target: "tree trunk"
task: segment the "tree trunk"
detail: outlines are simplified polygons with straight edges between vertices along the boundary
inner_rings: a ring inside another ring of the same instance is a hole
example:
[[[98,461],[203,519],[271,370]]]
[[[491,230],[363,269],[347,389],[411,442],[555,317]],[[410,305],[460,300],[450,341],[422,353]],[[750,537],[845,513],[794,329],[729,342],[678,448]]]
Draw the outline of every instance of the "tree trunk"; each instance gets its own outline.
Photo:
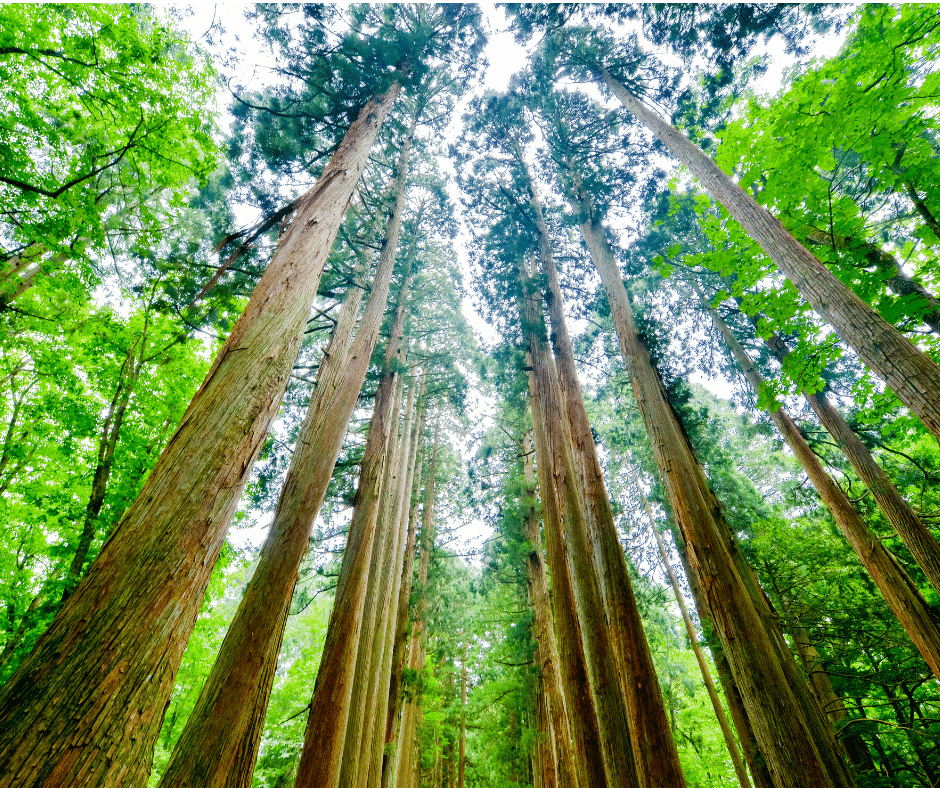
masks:
[[[371,293],[353,340],[363,289],[355,283],[346,293],[337,322],[321,362],[316,387],[312,393],[271,527],[260,554],[258,563],[194,709],[168,763],[160,784],[161,788],[192,785],[245,788],[250,785],[288,613],[300,564],[309,544],[310,533],[321,506],[380,331],[392,275],[403,199],[398,200],[390,217],[385,248],[378,261]]]
[[[551,600],[559,661],[559,669],[572,741],[576,775],[580,786],[606,786],[606,781],[595,707],[589,687],[583,647],[563,535],[563,507],[558,500],[551,469],[551,454],[531,357],[529,352],[527,359],[530,406],[532,416],[535,449],[546,544],[546,556],[552,580]]]
[[[517,156],[525,172],[538,234],[540,267],[548,282],[549,293],[546,300],[552,330],[551,335],[564,408],[570,427],[577,473],[573,479],[581,488],[591,543],[596,546],[595,561],[615,654],[621,667],[619,672],[630,725],[634,757],[641,786],[683,788],[685,782],[657,676],[617,532],[578,378],[574,354],[564,315],[563,300],[549,235],[532,176],[517,146]]]
[[[849,543],[936,677],[940,680],[940,634],[927,604],[905,573],[901,572],[878,538],[868,527],[847,497],[825,470],[792,420],[781,407],[769,413],[774,423],[832,515],[837,526]],[[698,294],[738,365],[754,390],[759,392],[763,379],[757,369],[727,325],[714,308],[707,304],[699,289]]]
[[[783,225],[734,182],[705,154],[682,134],[649,109],[604,69],[601,78],[615,96],[681,161],[686,164],[706,188],[730,213],[751,237],[771,258],[814,309],[858,355],[861,360],[882,379],[935,436],[940,440],[940,367],[901,334],[844,285],[792,236]]]
[[[703,653],[698,641],[698,637],[688,611],[677,579],[657,527],[655,519],[637,480],[637,488],[641,502],[649,519],[661,559],[664,565],[685,625],[690,645],[696,658],[707,691],[729,752],[736,775],[741,788],[751,788],[743,760],[728,719],[726,715]]]
[[[425,634],[427,610],[426,594],[431,555],[434,544],[434,512],[436,489],[436,479],[440,432],[441,410],[437,414],[422,517],[421,542],[417,581],[420,596],[415,607],[408,667],[413,676],[423,672],[425,667]],[[396,788],[409,788],[419,782],[420,760],[415,736],[420,728],[422,695],[419,688],[412,688],[412,696],[405,700],[399,740],[398,768],[395,778]]]
[[[831,435],[898,535],[910,551],[935,591],[940,592],[940,544],[896,488],[864,444],[838,411],[829,401],[823,391],[810,394],[802,392],[822,424]],[[773,334],[767,341],[768,347],[781,362],[791,352],[779,336]]]
[[[427,375],[426,371],[422,375],[418,396],[418,413],[412,445],[412,453],[406,487],[410,508],[403,567],[398,596],[397,618],[395,630],[391,672],[388,695],[389,699],[385,738],[386,746],[396,741],[396,746],[386,748],[386,754],[383,760],[381,784],[382,788],[392,788],[398,765],[398,754],[400,749],[397,745],[401,727],[401,714],[403,698],[402,687],[402,678],[408,640],[408,628],[411,612],[410,603],[415,565],[417,523],[419,504],[412,491],[416,484],[420,486],[423,469],[423,453],[420,448],[424,431],[424,403]],[[414,496],[415,502],[410,504]]]
[[[335,788],[339,779],[362,631],[371,559],[375,543],[381,503],[381,480],[384,472],[389,431],[398,427],[390,423],[400,366],[401,342],[410,270],[400,295],[392,332],[386,347],[383,378],[376,393],[372,418],[361,464],[358,488],[323,652],[313,695],[296,782],[296,788]]]
[[[294,363],[322,268],[381,123],[398,93],[397,85],[365,106],[315,187],[299,201],[294,219],[282,237],[277,252],[149,478],[87,574],[30,655],[0,693],[0,780],[2,788],[61,785],[106,787],[143,784],[149,772],[153,750],[177,670],[243,486],[274,417]]]
[[[466,746],[466,716],[467,694],[467,680],[466,645],[464,645],[462,653],[461,664],[461,686],[460,697],[461,708],[460,715],[459,738],[457,773],[457,788],[465,788],[465,768]]]
[[[597,575],[593,544],[589,533],[583,500],[575,477],[578,472],[557,376],[545,334],[538,293],[520,260],[519,271],[522,306],[521,323],[531,358],[535,392],[533,410],[540,409],[538,419],[545,436],[536,433],[536,441],[546,440],[551,482],[543,492],[549,500],[546,507],[558,504],[549,497],[554,487],[558,499],[564,501],[564,536],[569,549],[570,567],[577,618],[579,622],[589,686],[594,705],[607,785],[611,788],[640,786],[631,738],[629,718],[621,687],[618,662],[605,616],[605,607]]]
[[[749,767],[752,780],[757,788],[773,788],[773,781],[766,765],[766,760],[761,752],[748,717],[742,697],[736,685],[726,656],[720,641],[715,634],[715,630],[702,589],[695,575],[688,564],[685,546],[671,518],[670,529],[703,628],[724,693],[745,759]]]
[[[875,267],[884,280],[888,288],[898,296],[917,296],[926,306],[921,319],[934,333],[940,334],[940,300],[918,281],[903,272],[895,256],[886,251],[872,242],[810,228],[807,234],[807,240],[811,243],[828,245],[835,249],[860,250],[867,262]]]
[[[558,649],[552,626],[551,607],[547,577],[542,556],[539,515],[535,503],[537,493],[531,433],[526,432],[522,440],[523,468],[528,506],[524,522],[526,540],[529,544],[527,563],[530,596],[534,614],[534,633],[538,646],[537,653],[541,670],[542,702],[548,725],[554,736],[552,746],[556,754],[557,784],[562,788],[573,788],[579,784],[575,755],[573,751],[568,708],[558,667]]]
[[[121,367],[116,388],[101,431],[91,493],[85,511],[78,545],[66,575],[61,601],[65,602],[74,590],[81,578],[86,560],[97,529],[97,519],[105,499],[112,469],[114,456],[124,418],[142,363],[146,341],[146,332],[138,341],[142,344],[139,362],[136,353],[137,345],[136,341],[130,348]]]
[[[819,716],[818,708],[805,704],[799,687],[790,684],[796,667],[791,653],[779,650],[782,640],[761,600],[754,597],[749,576],[743,573],[728,542],[731,535],[702,470],[695,459],[689,441],[667,399],[659,377],[636,331],[628,297],[607,240],[597,233],[584,237],[606,289],[623,355],[669,501],[681,529],[691,567],[698,578],[756,736],[776,786],[850,786],[854,784],[831,737],[825,738],[826,721],[808,718],[806,714]]]

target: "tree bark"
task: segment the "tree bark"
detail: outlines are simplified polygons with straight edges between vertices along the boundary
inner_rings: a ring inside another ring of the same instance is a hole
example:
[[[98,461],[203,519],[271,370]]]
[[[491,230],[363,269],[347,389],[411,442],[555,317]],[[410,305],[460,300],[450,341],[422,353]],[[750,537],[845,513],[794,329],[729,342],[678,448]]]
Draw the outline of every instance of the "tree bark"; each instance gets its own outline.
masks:
[[[564,501],[564,535],[569,549],[570,567],[577,617],[579,622],[589,686],[597,717],[597,724],[607,785],[638,788],[640,781],[635,760],[628,714],[621,686],[618,663],[605,616],[605,607],[597,575],[594,549],[588,528],[583,500],[575,477],[578,472],[558,378],[547,342],[541,313],[537,306],[539,298],[521,260],[519,270],[522,304],[521,322],[532,362],[534,385],[537,395],[532,409],[539,408],[540,427],[544,430],[553,482],[542,494],[549,494],[553,486],[559,499]]]
[[[358,488],[326,638],[305,732],[304,744],[295,784],[296,788],[335,788],[339,779],[361,637],[371,559],[374,547],[381,503],[381,480],[384,472],[389,431],[392,427],[390,420],[400,367],[401,339],[407,295],[407,281],[400,295],[392,332],[386,347],[383,378],[376,393],[372,418],[361,464]]]
[[[580,484],[591,541],[595,546],[595,561],[615,654],[621,666],[619,673],[629,719],[634,756],[641,786],[683,788],[685,782],[657,676],[617,532],[578,379],[574,354],[564,315],[563,300],[548,230],[532,176],[517,145],[517,157],[525,173],[538,234],[540,267],[550,289],[546,300],[552,331],[550,337],[554,352],[565,413],[570,426],[577,472],[573,481]]]
[[[923,423],[934,436],[940,439],[940,367],[845,286],[791,235],[782,224],[726,175],[708,156],[676,129],[664,121],[635,97],[605,69],[600,78],[617,98],[681,161],[687,165],[709,192],[722,204],[795,286],[814,309],[858,355],[861,360],[892,389],[899,398]]]
[[[295,217],[280,240],[278,250],[152,473],[80,585],[0,695],[0,786],[22,788],[59,785],[107,787],[143,784],[149,771],[154,746],[180,661],[241,491],[276,411],[292,369],[323,265],[379,129],[398,92],[397,84],[365,106],[315,187],[299,201]]]
[[[288,613],[300,564],[309,544],[310,533],[321,506],[381,328],[392,275],[404,195],[398,195],[387,229],[387,239],[377,264],[371,293],[353,340],[363,290],[357,283],[349,288],[323,358],[270,529],[259,557],[258,563],[194,709],[168,763],[160,784],[161,788],[192,785],[245,788],[250,785]]]
[[[768,413],[831,514],[837,526],[849,543],[936,677],[940,678],[940,634],[927,603],[905,573],[901,572],[876,535],[868,527],[844,493],[824,469],[793,421],[781,407]],[[764,380],[730,329],[714,308],[706,302],[701,292],[697,289],[698,294],[738,365],[754,390],[759,391]]]
[[[636,399],[671,506],[679,524],[692,570],[696,573],[758,741],[776,786],[850,786],[854,784],[831,736],[826,738],[826,721],[806,717],[820,714],[814,704],[810,709],[801,696],[802,688],[790,684],[796,667],[791,653],[779,650],[782,640],[761,600],[755,597],[750,578],[742,571],[729,544],[730,532],[703,472],[694,457],[689,441],[666,397],[660,378],[637,334],[628,297],[608,243],[599,233],[584,237],[607,292],[624,359],[630,375]]]
[[[558,667],[558,649],[552,625],[550,596],[541,545],[540,520],[535,504],[537,493],[531,433],[526,432],[522,440],[523,469],[528,505],[524,523],[526,540],[529,544],[527,567],[530,596],[534,614],[534,634],[538,644],[537,655],[541,673],[542,701],[548,725],[554,737],[552,746],[556,756],[553,762],[557,768],[557,784],[562,788],[573,788],[579,785],[566,700]]]
[[[661,559],[664,565],[685,625],[690,645],[696,658],[700,671],[732,761],[735,773],[741,788],[751,788],[743,760],[728,719],[725,713],[713,679],[707,665],[677,579],[657,527],[655,519],[637,480],[637,488],[641,501],[651,525]]]
[[[934,590],[940,593],[940,544],[924,524],[908,502],[904,499],[865,445],[822,391],[811,394],[803,392],[804,396],[824,427],[829,432],[896,532],[910,551]],[[766,342],[771,351],[781,362],[791,352],[779,335],[772,335]]]

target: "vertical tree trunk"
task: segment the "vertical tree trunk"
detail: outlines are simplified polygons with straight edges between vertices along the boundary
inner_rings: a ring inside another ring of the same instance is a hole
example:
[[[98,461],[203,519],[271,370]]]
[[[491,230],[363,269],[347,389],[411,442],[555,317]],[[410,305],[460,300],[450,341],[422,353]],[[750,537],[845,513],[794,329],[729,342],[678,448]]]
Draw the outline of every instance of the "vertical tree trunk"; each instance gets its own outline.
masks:
[[[523,468],[528,507],[524,522],[524,535],[530,546],[527,563],[530,596],[534,614],[534,634],[538,645],[537,652],[542,692],[540,701],[554,739],[551,746],[556,753],[557,783],[561,788],[574,788],[579,785],[576,758],[572,745],[568,706],[558,668],[558,650],[551,621],[551,605],[545,568],[542,556],[539,514],[535,507],[536,483],[531,433],[526,432],[522,440]]]
[[[421,542],[417,581],[420,596],[415,609],[408,666],[413,676],[424,671],[426,654],[425,632],[427,609],[426,597],[428,576],[434,543],[434,511],[436,491],[436,479],[440,434],[441,410],[437,414],[422,517]],[[419,688],[412,688],[412,695],[405,701],[399,741],[398,769],[395,778],[396,788],[410,788],[420,781],[420,759],[417,746],[416,735],[421,723],[422,695]]]
[[[397,614],[388,697],[389,701],[385,735],[386,753],[383,759],[381,784],[382,788],[392,788],[400,750],[398,739],[401,728],[402,692],[402,678],[408,640],[408,626],[411,614],[410,601],[412,591],[416,548],[416,536],[419,505],[417,498],[412,492],[416,485],[420,486],[423,469],[423,454],[420,449],[424,428],[424,403],[427,375],[426,371],[422,374],[418,396],[418,413],[412,444],[412,453],[406,485],[407,499],[410,508],[403,566],[398,596]],[[396,745],[389,747],[393,741]]]
[[[546,556],[552,580],[552,607],[559,661],[559,669],[572,741],[575,769],[579,786],[605,786],[606,782],[594,701],[590,691],[579,624],[575,612],[575,601],[563,537],[563,507],[559,502],[551,471],[551,455],[538,391],[530,352],[527,357],[530,405],[532,415],[535,450],[546,542]]]
[[[585,515],[585,504],[575,477],[578,472],[557,376],[544,331],[544,323],[538,306],[539,298],[531,280],[520,260],[519,272],[522,301],[521,323],[531,359],[536,397],[532,407],[540,409],[540,427],[544,429],[553,483],[543,493],[549,494],[553,486],[559,499],[564,500],[564,533],[569,549],[570,567],[577,617],[579,621],[589,685],[594,704],[607,784],[610,788],[640,785],[631,737],[629,717],[622,691],[617,660],[606,619],[604,602],[597,576],[594,550]]]
[[[397,84],[363,109],[315,187],[299,201],[294,218],[280,240],[278,250],[152,473],[89,571],[33,651],[0,693],[0,780],[3,788],[62,785],[106,787],[143,784],[149,772],[154,745],[177,671],[240,493],[277,409],[292,368],[324,263],[381,123],[398,93]]]
[[[460,722],[459,731],[459,741],[457,771],[457,788],[465,788],[466,731],[467,680],[467,663],[466,661],[467,653],[466,645],[464,645],[461,658]]]
[[[241,601],[195,707],[166,767],[160,788],[191,786],[247,788],[250,784],[298,569],[309,544],[310,533],[324,498],[380,332],[394,266],[404,195],[400,188],[387,228],[386,241],[378,260],[370,295],[353,340],[363,290],[356,283],[349,288],[320,366],[317,383],[307,409],[270,530],[261,551],[255,572]],[[403,186],[409,140],[403,146],[399,186]]]
[[[940,593],[940,544],[924,524],[908,502],[904,499],[864,444],[838,411],[829,401],[824,392],[820,391],[812,394],[802,393],[822,424],[833,438],[873,497],[924,573],[934,590]],[[768,347],[781,362],[791,352],[779,336],[773,334],[767,341]]]
[[[707,665],[677,579],[657,527],[656,521],[637,479],[637,488],[641,502],[649,519],[661,559],[664,565],[685,625],[690,644],[699,666],[700,671],[732,761],[733,766],[741,788],[751,788],[743,760],[728,719],[725,713],[713,679]]]
[[[551,321],[551,340],[554,350],[565,413],[570,426],[577,472],[574,481],[580,484],[591,541],[596,547],[595,560],[614,650],[621,666],[620,677],[629,718],[634,755],[641,786],[683,788],[685,782],[657,676],[617,532],[578,379],[573,349],[565,321],[562,295],[548,231],[533,179],[518,147],[517,156],[525,172],[538,234],[540,267],[548,282],[549,292],[546,302]]]
[[[649,109],[604,69],[600,78],[617,98],[681,161],[688,166],[708,191],[722,204],[795,286],[814,309],[858,355],[861,360],[883,380],[936,437],[940,440],[940,367],[845,286],[791,235],[784,226],[723,172],[712,160],[684,135]]]
[[[844,493],[827,473],[795,424],[781,407],[769,413],[774,423],[832,515],[840,531],[849,543],[936,677],[940,680],[940,634],[927,603],[907,576],[892,559],[878,538],[868,527]],[[730,329],[714,308],[707,304],[699,289],[698,294],[738,365],[754,390],[759,392],[763,379],[751,360]]]
[[[602,228],[595,226],[596,232],[585,234],[585,240],[603,281],[635,395],[671,507],[681,528],[690,566],[698,578],[756,736],[777,788],[810,784],[822,786],[852,786],[853,781],[815,705],[805,703],[801,687],[790,684],[796,667],[791,653],[780,650],[782,641],[762,600],[755,597],[750,577],[743,573],[729,542],[730,532],[682,428],[665,395],[662,384],[647,351],[637,335],[629,299]]]
[[[124,418],[142,363],[146,342],[146,331],[138,340],[142,347],[137,354],[137,341],[129,349],[119,372],[117,385],[101,431],[91,493],[85,511],[78,545],[66,575],[61,602],[65,602],[79,582],[97,529],[97,519],[106,497],[115,452]]]
[[[697,611],[711,652],[745,759],[749,767],[752,780],[757,788],[773,788],[773,782],[750,723],[741,694],[736,685],[721,643],[715,634],[715,630],[701,586],[688,564],[685,547],[671,519],[670,528]]]
[[[361,464],[357,492],[325,643],[311,704],[295,788],[335,788],[339,779],[360,644],[360,635],[364,618],[370,565],[375,542],[381,502],[381,480],[384,472],[389,431],[398,427],[390,424],[401,359],[401,336],[410,270],[400,295],[392,331],[386,347],[383,378],[376,392],[373,414]]]

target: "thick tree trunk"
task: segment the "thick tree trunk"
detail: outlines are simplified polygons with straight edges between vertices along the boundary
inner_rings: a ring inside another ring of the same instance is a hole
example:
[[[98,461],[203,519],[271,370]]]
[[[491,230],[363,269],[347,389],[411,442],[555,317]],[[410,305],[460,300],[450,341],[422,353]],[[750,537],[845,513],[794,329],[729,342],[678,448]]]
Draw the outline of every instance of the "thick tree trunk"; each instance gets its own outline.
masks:
[[[316,388],[312,394],[270,530],[260,553],[258,564],[193,711],[169,761],[160,784],[162,788],[192,785],[245,788],[250,784],[298,569],[309,544],[310,533],[324,498],[380,332],[394,266],[403,199],[400,192],[389,221],[385,246],[379,258],[370,296],[353,340],[363,290],[357,283],[349,288],[320,366]]]
[[[736,685],[726,656],[720,641],[715,635],[715,630],[701,586],[688,563],[686,550],[674,522],[670,519],[670,528],[683,568],[713,659],[743,753],[748,765],[752,779],[756,788],[773,788],[773,781],[767,767],[765,758],[761,752],[748,717],[741,694]]]
[[[564,500],[564,536],[567,543],[576,613],[579,622],[589,686],[594,705],[607,784],[610,788],[640,785],[631,737],[630,719],[621,687],[618,662],[605,615],[605,605],[598,580],[593,545],[589,531],[581,491],[575,477],[579,470],[574,458],[573,446],[557,375],[544,331],[538,293],[520,260],[519,274],[522,297],[521,322],[531,358],[536,397],[533,402],[533,411],[538,407],[540,427],[545,433],[544,438],[536,431],[536,441],[545,440],[550,453],[548,466],[554,480],[543,493],[550,493],[553,486],[559,500]],[[557,504],[549,498],[545,508]]]
[[[751,788],[743,760],[728,719],[725,713],[713,679],[709,670],[679,585],[661,537],[658,531],[655,518],[637,481],[637,489],[643,506],[649,519],[661,559],[664,565],[685,625],[690,645],[696,658],[703,680],[728,749],[737,778],[741,788]]]
[[[30,655],[0,693],[0,781],[2,788],[61,785],[106,787],[143,784],[149,771],[154,746],[180,661],[241,491],[277,409],[292,368],[324,263],[381,123],[399,91],[397,85],[364,107],[316,186],[302,198],[273,259],[148,480],[81,583]]]
[[[392,332],[386,347],[383,378],[376,392],[373,414],[361,464],[358,487],[325,644],[314,690],[296,782],[296,788],[337,788],[350,715],[355,672],[360,649],[371,560],[375,543],[381,503],[381,480],[384,473],[390,428],[397,432],[397,424],[390,424],[401,363],[401,342],[410,271],[400,295]]]
[[[868,527],[844,493],[824,469],[795,424],[781,407],[768,413],[835,520],[837,526],[849,543],[936,677],[940,678],[940,634],[927,603],[885,549],[878,537]],[[764,380],[730,329],[714,308],[707,303],[699,289],[698,294],[738,365],[754,390],[758,392]]]
[[[668,498],[679,524],[692,570],[696,573],[758,741],[776,786],[850,786],[854,783],[821,719],[809,719],[807,715],[820,715],[814,704],[810,709],[802,697],[802,688],[790,684],[796,667],[791,653],[780,650],[781,640],[771,620],[729,545],[730,532],[678,419],[669,404],[658,375],[636,331],[628,297],[607,240],[596,233],[588,248],[604,282],[623,355]]]
[[[526,540],[530,546],[527,558],[527,566],[530,596],[534,614],[534,633],[538,646],[537,653],[541,671],[542,701],[548,724],[554,736],[552,747],[556,754],[557,784],[562,788],[573,788],[579,785],[566,700],[558,667],[558,650],[552,625],[550,596],[541,546],[540,519],[535,503],[537,493],[532,441],[531,435],[528,431],[523,437],[522,447],[523,457],[523,469],[528,505],[524,523]]]
[[[868,449],[838,411],[829,401],[824,392],[820,391],[812,394],[802,393],[822,424],[833,438],[896,532],[910,551],[935,591],[940,592],[940,544],[903,497],[871,454]],[[768,347],[781,362],[791,352],[779,336],[773,334],[767,341]]]
[[[570,428],[577,471],[574,480],[581,488],[591,543],[596,547],[595,560],[613,645],[620,667],[620,677],[629,718],[634,755],[641,786],[683,788],[685,782],[657,676],[617,532],[577,374],[574,354],[564,315],[562,295],[548,231],[533,179],[517,146],[517,156],[525,172],[538,234],[540,267],[550,289],[546,300],[552,328],[551,336],[565,412]]]
[[[795,240],[782,224],[733,181],[703,152],[679,131],[664,121],[635,97],[604,69],[601,79],[616,97],[681,161],[688,166],[709,192],[721,203],[774,262],[814,309],[858,355],[861,360],[882,379],[935,436],[940,440],[940,367],[915,346],[844,285],[809,252]]]

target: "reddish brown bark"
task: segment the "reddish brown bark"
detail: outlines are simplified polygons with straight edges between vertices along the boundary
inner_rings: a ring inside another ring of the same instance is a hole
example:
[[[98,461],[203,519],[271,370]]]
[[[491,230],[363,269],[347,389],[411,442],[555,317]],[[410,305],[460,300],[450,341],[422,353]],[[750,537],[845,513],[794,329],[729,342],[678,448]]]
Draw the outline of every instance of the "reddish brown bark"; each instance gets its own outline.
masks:
[[[688,166],[710,194],[722,204],[772,260],[814,309],[858,355],[861,360],[882,379],[935,436],[940,440],[940,368],[936,364],[841,282],[791,235],[782,224],[731,179],[700,149],[686,137],[643,104],[604,69],[600,78],[618,99],[681,161]]]
[[[544,438],[536,431],[536,441],[546,440],[551,480],[542,493],[547,508],[558,505],[553,496],[564,501],[564,535],[567,543],[576,613],[579,622],[589,686],[594,705],[607,786],[640,786],[634,758],[629,718],[621,686],[617,659],[606,620],[604,602],[597,575],[594,553],[585,514],[586,505],[575,477],[578,472],[561,392],[538,304],[540,300],[531,280],[520,261],[519,269],[522,311],[521,322],[532,362],[532,376],[536,396],[533,400],[533,410],[540,409],[538,418]],[[546,526],[553,521],[546,518]]]
[[[354,285],[348,291],[321,365],[271,527],[260,554],[258,564],[195,707],[169,761],[160,784],[162,788],[194,785],[245,788],[250,784],[284,630],[298,570],[309,543],[310,533],[323,500],[379,334],[393,271],[398,231],[404,199],[400,192],[388,223],[386,250],[380,255],[370,296],[353,340],[363,289]]]
[[[781,407],[771,411],[769,415],[832,515],[836,524],[902,624],[935,676],[940,677],[940,634],[927,603],[857,512],[848,498],[824,469],[793,421]],[[699,290],[699,295],[738,365],[754,390],[759,391],[764,380],[741,345],[715,309],[707,304]]]
[[[149,773],[153,750],[177,670],[244,483],[266,435],[293,366],[322,268],[376,135],[398,91],[397,85],[364,108],[315,187],[300,200],[293,220],[281,238],[277,252],[149,478],[87,574],[30,655],[0,693],[0,782],[3,787],[140,785]]]
[[[584,237],[603,281],[636,398],[664,484],[668,500],[680,526],[692,570],[696,573],[761,749],[777,788],[815,784],[822,786],[853,786],[853,781],[817,708],[803,698],[805,688],[794,682],[794,671],[799,674],[791,653],[782,649],[783,642],[748,570],[738,560],[730,540],[730,532],[678,419],[670,406],[648,352],[637,335],[629,300],[608,243],[599,230]]]

